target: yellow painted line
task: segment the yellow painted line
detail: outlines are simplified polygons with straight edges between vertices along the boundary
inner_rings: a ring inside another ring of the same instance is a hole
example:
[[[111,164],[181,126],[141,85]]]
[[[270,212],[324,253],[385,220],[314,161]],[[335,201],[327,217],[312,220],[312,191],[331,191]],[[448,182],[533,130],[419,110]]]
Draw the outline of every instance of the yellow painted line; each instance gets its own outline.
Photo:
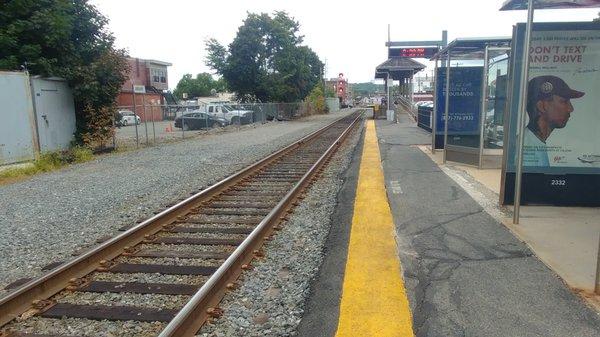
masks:
[[[374,121],[370,120],[367,124],[364,147],[361,161],[345,272],[338,325],[336,336],[413,336],[411,313],[401,273],[400,262],[396,252],[393,220],[386,194]]]

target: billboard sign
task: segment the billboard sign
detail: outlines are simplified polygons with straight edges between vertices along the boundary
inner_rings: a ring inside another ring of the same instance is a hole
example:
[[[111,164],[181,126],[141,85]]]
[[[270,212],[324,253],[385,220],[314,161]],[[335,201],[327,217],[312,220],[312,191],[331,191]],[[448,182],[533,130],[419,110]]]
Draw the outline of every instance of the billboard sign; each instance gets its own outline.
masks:
[[[534,9],[547,9],[570,8],[587,8],[600,7],[600,0],[536,0],[534,5]],[[507,0],[502,6],[500,10],[522,10],[527,9],[528,4],[528,0]]]
[[[429,59],[435,55],[439,51],[439,47],[410,47],[406,48],[388,48],[388,58],[402,57],[411,58],[425,58]]]
[[[525,120],[521,196],[522,203],[586,206],[600,206],[600,136],[600,96],[596,92],[600,85],[600,23],[590,22],[562,22],[558,23],[534,23],[529,54],[524,51],[526,24],[518,24],[515,30],[513,42],[513,63],[511,79],[520,78],[525,54],[529,57],[530,65],[527,81],[527,98],[525,111],[520,112]],[[503,167],[504,183],[501,188],[501,201],[505,204],[513,203],[516,176],[517,132],[519,121],[520,81],[513,81],[510,85],[510,103],[504,125],[505,163]]]
[[[450,92],[448,117],[449,121],[448,130],[448,135],[478,135],[480,127],[481,97],[483,71],[483,67],[452,67],[450,73]],[[444,134],[445,128],[445,108],[446,86],[446,67],[437,68],[436,81],[436,133],[440,134]]]
[[[572,169],[600,173],[600,109],[600,96],[594,92],[600,88],[600,30],[577,29],[573,30],[533,30],[529,56],[530,64],[528,79],[527,107],[525,112],[526,126],[524,133],[524,151],[523,164],[525,172],[549,172],[549,168],[557,168],[554,172],[572,172]],[[514,145],[509,154],[509,167],[513,170],[516,154]],[[516,124],[517,113],[511,114],[512,124]],[[514,103],[518,97],[518,91],[512,104],[514,112]],[[522,51],[517,57],[523,58]],[[511,127],[511,135],[516,130]]]

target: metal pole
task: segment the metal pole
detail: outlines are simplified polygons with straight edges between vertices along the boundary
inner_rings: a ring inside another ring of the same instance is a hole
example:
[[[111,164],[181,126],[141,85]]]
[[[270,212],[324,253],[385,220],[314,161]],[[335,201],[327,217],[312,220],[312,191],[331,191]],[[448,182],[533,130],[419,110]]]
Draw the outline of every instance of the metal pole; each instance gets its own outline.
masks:
[[[444,140],[443,159],[443,163],[446,164],[447,141],[448,135],[449,113],[449,106],[450,98],[449,100],[450,92],[450,78],[451,52],[449,49],[447,53],[446,82],[445,99],[444,126]]]
[[[148,134],[147,121],[146,115],[145,96],[145,92],[142,96],[142,102],[144,121],[145,130],[146,142],[146,146],[150,145],[149,144]]]
[[[240,128],[242,121],[242,116],[239,112],[240,110],[239,106],[237,106],[233,108],[238,110],[238,114],[239,118],[236,120],[238,121],[237,124],[237,131],[241,130],[240,129]]]
[[[600,236],[599,234],[598,247],[597,257],[596,272],[595,279],[594,292],[595,294],[599,294],[600,296]]]
[[[112,136],[113,146],[113,150],[116,149],[116,125],[115,116],[113,112],[112,121],[112,125],[113,131]]]
[[[414,110],[414,83],[413,78],[414,74],[413,75],[410,79],[410,109],[414,114],[413,108]]]
[[[151,117],[152,121],[153,139],[153,144],[156,144],[156,134],[155,130],[154,113],[154,105],[151,104],[150,109],[151,107]]]
[[[517,112],[519,118],[518,133],[517,158],[515,178],[514,200],[513,224],[519,224],[520,207],[521,199],[522,172],[523,166],[523,153],[525,120],[524,113],[526,109],[528,81],[529,61],[529,50],[530,46],[534,12],[533,4],[534,0],[528,0],[528,18],[526,26],[526,34],[523,55],[524,59],[522,65],[520,83],[521,92],[519,98],[519,108]]]
[[[139,148],[139,136],[137,118],[137,113],[136,98],[134,85],[132,83],[133,106],[134,114],[134,121],[136,137],[136,148]]]
[[[433,88],[434,92],[433,99],[433,109],[431,113],[431,117],[432,139],[432,149],[431,147],[432,154],[436,154],[436,142],[437,114],[436,109],[437,111],[437,85],[438,81],[437,77],[438,71],[438,60],[436,57],[435,64],[435,70],[433,80]]]
[[[393,119],[394,123],[399,123],[399,117],[398,119],[399,114],[399,110],[398,112],[396,111],[397,109],[396,105],[394,103],[394,115]],[[398,94],[398,98],[400,104],[401,102],[401,100]],[[398,92],[399,94],[400,89],[398,87]],[[393,91],[392,94],[392,95],[396,95]],[[393,86],[393,79],[392,81],[392,88]],[[396,100],[395,98],[394,100]]]
[[[162,119],[165,120],[165,119],[169,121],[169,126],[165,127],[169,130],[171,130],[170,127],[170,123],[171,123],[169,119],[170,118],[168,112],[168,104],[165,97],[164,101],[164,105],[163,105],[162,99],[160,104],[162,113]]]
[[[387,110],[390,110],[390,93],[389,76],[389,71],[387,74],[386,80],[387,98],[387,105],[386,116],[387,114]]]
[[[487,91],[488,87],[487,83],[488,77],[488,68],[489,64],[488,60],[489,56],[489,46],[486,46],[484,56],[484,62],[482,78],[482,96],[480,116],[480,136],[479,153],[479,157],[478,168],[481,169],[483,164],[483,155],[484,139],[484,135],[485,119],[487,111]]]
[[[388,46],[390,41],[391,41],[390,30],[390,24],[388,24]],[[388,48],[389,50],[389,47]]]
[[[446,47],[447,46],[448,36],[448,32],[447,30],[443,30],[442,33],[442,48]]]

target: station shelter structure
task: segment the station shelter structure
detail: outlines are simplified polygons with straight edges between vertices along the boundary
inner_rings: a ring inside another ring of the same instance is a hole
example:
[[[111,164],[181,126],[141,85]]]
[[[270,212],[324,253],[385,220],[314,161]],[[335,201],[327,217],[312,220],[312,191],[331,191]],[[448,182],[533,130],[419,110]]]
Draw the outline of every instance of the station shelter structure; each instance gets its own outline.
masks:
[[[533,23],[533,8],[559,8],[600,7],[600,1],[574,1],[558,5],[552,0],[507,0],[502,10],[529,8],[528,24],[516,24],[511,37],[493,37],[459,38],[446,45],[431,41],[390,42],[388,37],[387,47],[442,46],[429,60],[435,62],[434,105],[427,125],[431,133],[431,150],[443,149],[443,162],[450,161],[482,168],[501,169],[501,205],[509,205],[515,201],[515,210],[521,201],[525,204],[573,206],[598,205],[600,199],[597,187],[600,164],[596,134],[597,114],[593,113],[597,106],[597,95],[592,94],[597,87],[597,76],[593,71],[600,54],[600,24],[596,22]],[[558,126],[550,138],[541,140],[539,145],[531,135],[532,114],[529,94],[534,98],[547,97],[551,92],[563,98],[566,92],[572,103],[571,111],[577,112],[568,120],[568,127]],[[411,57],[389,57],[392,48],[388,48],[388,59],[376,68],[376,78],[385,79],[389,97],[390,79],[400,81],[402,90],[410,98],[412,76],[425,67]],[[527,69],[531,58],[526,56],[530,44],[543,52],[532,52],[533,63],[532,70]],[[545,79],[537,87],[534,80]]]
[[[598,205],[600,198],[597,189],[592,187],[599,181],[598,168],[597,159],[595,140],[590,135],[597,122],[590,111],[596,108],[595,96],[584,97],[586,92],[593,92],[595,77],[580,69],[596,64],[598,55],[597,46],[590,37],[600,36],[600,24],[593,22],[556,23],[537,23],[533,25],[534,46],[540,50],[570,51],[570,36],[577,37],[581,42],[581,62],[562,62],[561,56],[545,57],[533,53],[534,67],[527,75],[532,97],[544,97],[544,90],[560,95],[559,89],[570,92],[572,109],[579,113],[568,122],[568,128],[561,126],[544,142],[540,140],[538,144],[527,129],[521,133],[529,137],[524,146],[519,146],[519,123],[531,123],[532,106],[527,105],[530,100],[524,99],[521,90],[529,88],[518,81],[522,77],[521,66],[524,58],[525,24],[516,24],[512,37],[470,38],[460,38],[453,41],[431,58],[435,63],[435,80],[434,103],[431,120],[431,152],[442,149],[444,162],[449,161],[474,166],[480,169],[492,168],[502,169],[501,180],[500,203],[507,206],[514,203],[516,191],[520,191],[519,200],[524,204],[574,206]],[[523,173],[517,172],[519,156],[523,158]],[[535,87],[534,79],[544,80],[543,86]],[[518,175],[522,177],[523,185],[516,183]],[[519,147],[524,149],[522,156],[517,154]],[[552,184],[561,184],[559,189]],[[527,107],[520,107],[523,101]]]
[[[583,8],[600,7],[600,0],[506,0],[501,10],[528,10],[528,21],[513,26],[513,37],[460,38],[453,41],[429,58],[435,62],[434,106],[428,118],[419,118],[418,125],[431,132],[431,150],[443,149],[443,160],[477,167],[499,169],[500,190],[499,197],[501,205],[514,205],[513,224],[519,224],[519,209],[521,204],[528,205],[594,207],[600,206],[600,143],[597,136],[600,124],[597,109],[600,99],[596,93],[598,86],[597,66],[600,59],[600,22],[533,22],[533,9],[556,8]],[[412,60],[391,58],[376,68],[376,79],[412,78],[411,67]],[[594,293],[600,294],[600,249],[597,249]],[[389,74],[391,70],[405,71],[395,78]],[[563,249],[562,243],[555,242],[557,249]]]
[[[461,38],[454,40],[432,57],[435,62],[435,70],[436,82],[434,94],[434,105],[431,118],[432,150],[442,148],[444,152],[444,162],[447,160],[475,166],[479,168],[500,168],[502,164],[503,148],[503,121],[506,108],[511,37],[491,37],[489,38]]]
[[[376,67],[375,76],[376,79],[383,79],[385,83],[386,96],[387,102],[386,107],[388,116],[393,115],[394,111],[390,110],[391,104],[391,100],[390,89],[395,81],[399,81],[399,95],[394,98],[408,110],[412,115],[414,108],[414,75],[427,67],[414,59],[429,59],[442,48],[447,45],[447,31],[443,30],[441,40],[412,41],[391,41],[390,36],[390,27],[388,24],[388,41],[385,43],[388,50],[388,59],[380,65]]]
[[[392,57],[376,67],[375,79],[383,79],[385,82],[385,89],[387,102],[387,106],[382,108],[389,110],[391,105],[390,89],[393,84],[393,81],[399,81],[399,87],[400,99],[407,101],[412,105],[413,97],[413,79],[414,75],[425,68],[426,66],[408,57]]]

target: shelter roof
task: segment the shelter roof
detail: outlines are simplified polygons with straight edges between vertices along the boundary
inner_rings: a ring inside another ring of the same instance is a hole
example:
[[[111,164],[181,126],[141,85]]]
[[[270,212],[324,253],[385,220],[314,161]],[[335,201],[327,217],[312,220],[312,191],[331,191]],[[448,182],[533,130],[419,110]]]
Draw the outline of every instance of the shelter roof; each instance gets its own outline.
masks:
[[[390,77],[394,80],[401,80],[404,78],[408,78],[412,77],[415,73],[420,71],[426,67],[426,66],[410,58],[394,57],[395,58],[390,58],[381,64],[376,67],[376,71],[375,78],[381,78],[385,79],[387,75],[385,74],[390,74]]]
[[[439,60],[446,59],[449,52],[451,59],[458,60],[474,60],[483,59],[486,46],[495,47],[509,47],[511,42],[511,37],[477,37],[475,38],[460,38],[456,39],[450,43],[444,48],[433,56],[430,60]]]

